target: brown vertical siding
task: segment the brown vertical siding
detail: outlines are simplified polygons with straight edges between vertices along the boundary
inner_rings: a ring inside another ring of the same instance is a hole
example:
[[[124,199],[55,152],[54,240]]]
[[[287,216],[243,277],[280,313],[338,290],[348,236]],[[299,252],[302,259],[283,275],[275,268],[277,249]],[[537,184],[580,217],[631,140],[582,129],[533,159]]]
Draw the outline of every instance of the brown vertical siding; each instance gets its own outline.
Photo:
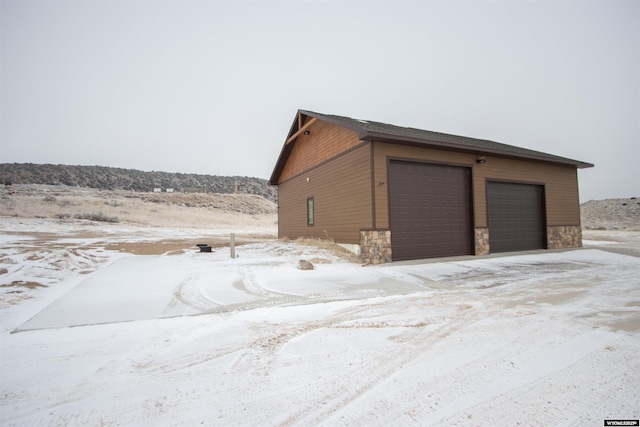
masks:
[[[414,159],[451,164],[472,166],[472,171],[474,223],[476,227],[487,227],[486,184],[487,180],[499,180],[540,184],[545,186],[546,226],[569,225],[580,225],[577,172],[575,167],[496,157],[486,156],[486,164],[476,164],[477,156],[473,154],[436,150],[427,148],[384,143],[375,143],[374,158],[374,181],[376,208],[376,225],[380,228],[389,228],[387,184],[387,158]]]
[[[308,127],[309,134],[298,137],[280,176],[279,182],[283,182],[306,170],[334,157],[340,153],[344,152],[354,147],[360,143],[357,133],[348,129],[318,120]]]
[[[361,145],[288,180],[279,183],[279,237],[297,238],[302,236],[334,239],[337,242],[359,244],[360,238],[359,229],[372,227],[370,153],[369,143],[362,143]],[[314,226],[307,226],[306,202],[309,197],[314,197]]]

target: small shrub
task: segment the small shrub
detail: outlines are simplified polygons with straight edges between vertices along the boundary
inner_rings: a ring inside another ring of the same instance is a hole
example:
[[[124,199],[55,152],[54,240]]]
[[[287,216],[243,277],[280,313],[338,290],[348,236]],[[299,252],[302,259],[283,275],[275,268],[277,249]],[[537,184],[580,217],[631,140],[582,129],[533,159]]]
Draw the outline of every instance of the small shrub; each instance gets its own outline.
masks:
[[[58,206],[63,207],[73,206],[77,206],[78,204],[71,201],[72,200],[65,199],[58,202]]]
[[[89,220],[93,221],[113,223],[118,223],[120,219],[116,216],[109,216],[100,211],[97,212],[89,213],[74,214],[74,218],[77,219]]]
[[[54,218],[59,219],[67,219],[71,217],[72,216],[68,213],[59,213],[54,215]]]
[[[56,197],[55,197],[51,195],[48,195],[44,197],[44,201],[50,203],[55,202],[57,201]]]
[[[352,262],[357,262],[358,260],[357,255],[356,255],[347,249],[334,242],[333,240],[327,239],[304,237],[298,237],[294,242],[301,245],[316,247],[316,248],[333,252],[336,255],[342,258]],[[285,242],[288,240],[284,240]]]

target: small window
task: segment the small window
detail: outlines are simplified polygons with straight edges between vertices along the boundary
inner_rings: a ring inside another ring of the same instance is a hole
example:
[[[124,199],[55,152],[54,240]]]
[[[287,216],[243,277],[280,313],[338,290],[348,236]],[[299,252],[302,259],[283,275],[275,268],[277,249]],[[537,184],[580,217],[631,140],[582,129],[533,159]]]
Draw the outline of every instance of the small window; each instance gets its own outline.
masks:
[[[308,226],[313,226],[314,224],[314,198],[312,197],[307,199],[307,222]]]

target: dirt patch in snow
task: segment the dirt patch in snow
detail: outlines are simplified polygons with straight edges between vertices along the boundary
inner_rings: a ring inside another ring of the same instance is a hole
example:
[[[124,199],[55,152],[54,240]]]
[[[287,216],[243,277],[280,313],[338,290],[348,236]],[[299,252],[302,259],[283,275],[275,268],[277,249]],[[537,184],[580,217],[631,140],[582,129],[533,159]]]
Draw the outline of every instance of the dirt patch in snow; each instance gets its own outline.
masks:
[[[40,283],[31,281],[14,281],[12,282],[13,283],[0,285],[0,287],[5,288],[10,288],[15,287],[17,288],[22,287],[30,289],[43,288],[47,287],[47,285],[44,285]]]
[[[202,243],[212,247],[215,250],[221,248],[228,248],[230,244],[228,237],[210,237],[201,241],[192,239],[184,239],[166,240],[143,242],[121,242],[111,243],[104,246],[105,250],[110,250],[117,251],[139,255],[178,255],[190,251],[199,252],[197,244]],[[236,238],[235,244],[238,246],[273,239],[267,235],[262,237],[250,237]]]

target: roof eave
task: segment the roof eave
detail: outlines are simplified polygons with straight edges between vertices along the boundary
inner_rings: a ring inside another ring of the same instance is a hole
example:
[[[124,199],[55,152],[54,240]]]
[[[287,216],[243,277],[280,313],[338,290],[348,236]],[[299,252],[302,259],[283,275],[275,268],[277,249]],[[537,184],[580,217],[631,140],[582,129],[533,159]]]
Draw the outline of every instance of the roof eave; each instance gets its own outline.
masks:
[[[350,123],[336,119],[335,116],[328,115],[305,110],[298,110],[298,112],[307,116],[316,118],[317,119],[329,123],[358,132],[364,131],[362,127],[356,124]],[[355,119],[344,118],[352,121]]]
[[[560,164],[573,166],[581,169],[593,167],[595,165],[571,159],[554,156],[550,158],[546,155],[542,154],[538,156],[534,153],[521,154],[508,152],[479,146],[461,146],[458,144],[404,136],[391,135],[379,132],[361,131],[358,136],[361,140],[393,143],[398,144],[398,143],[425,147],[432,147],[452,151],[472,153],[478,155],[492,155],[502,157],[520,159],[533,160],[546,163]]]
[[[284,144],[281,151],[270,178],[268,182],[269,185],[276,186],[278,185],[279,178],[284,168],[285,164],[294,142],[288,144]]]

